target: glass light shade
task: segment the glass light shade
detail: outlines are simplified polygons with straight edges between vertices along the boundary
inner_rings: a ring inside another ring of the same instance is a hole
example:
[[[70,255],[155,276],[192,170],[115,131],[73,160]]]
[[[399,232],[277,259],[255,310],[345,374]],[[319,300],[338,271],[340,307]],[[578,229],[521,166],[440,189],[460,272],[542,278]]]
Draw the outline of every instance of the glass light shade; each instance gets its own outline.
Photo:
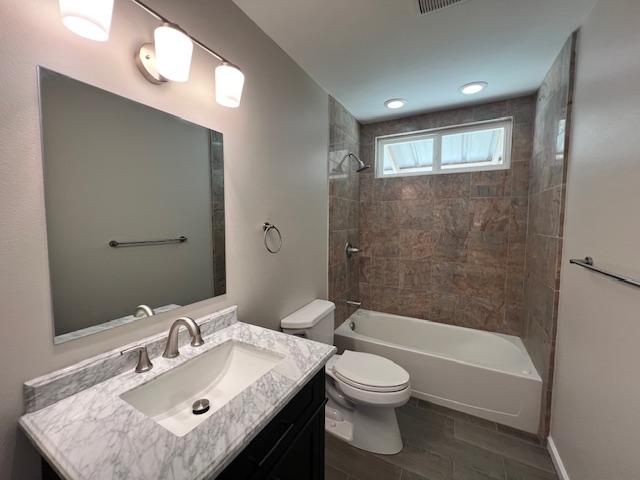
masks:
[[[71,31],[82,37],[97,41],[108,41],[113,11],[114,0],[59,0],[60,10],[63,24]]]
[[[243,89],[244,79],[244,74],[236,67],[226,62],[216,68],[215,73],[216,102],[223,106],[233,108],[237,108],[240,104]]]
[[[156,69],[161,75],[169,80],[180,82],[186,82],[189,78],[190,68],[193,50],[193,43],[189,36],[179,29],[169,24],[165,24],[156,28],[154,32],[155,51],[156,61]]]

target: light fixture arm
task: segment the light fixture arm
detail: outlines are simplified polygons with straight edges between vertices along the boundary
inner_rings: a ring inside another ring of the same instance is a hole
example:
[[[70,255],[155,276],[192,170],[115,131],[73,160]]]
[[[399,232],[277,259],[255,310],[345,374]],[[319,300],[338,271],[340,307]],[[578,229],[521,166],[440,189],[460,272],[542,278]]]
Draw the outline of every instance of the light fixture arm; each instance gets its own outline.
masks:
[[[231,65],[237,68],[234,64],[229,61],[224,57],[207,46],[187,32],[182,30],[193,42],[193,43],[212,56],[222,63]],[[147,5],[143,2],[139,0],[130,0],[134,3],[149,14],[164,23],[172,24],[172,22],[168,19]]]

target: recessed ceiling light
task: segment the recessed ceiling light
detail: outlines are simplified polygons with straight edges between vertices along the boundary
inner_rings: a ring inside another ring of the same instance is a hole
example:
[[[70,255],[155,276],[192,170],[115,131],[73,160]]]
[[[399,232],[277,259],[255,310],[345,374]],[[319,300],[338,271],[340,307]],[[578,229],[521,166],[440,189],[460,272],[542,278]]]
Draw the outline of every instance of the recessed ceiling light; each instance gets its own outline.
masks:
[[[392,109],[397,109],[401,108],[405,106],[407,102],[405,99],[397,98],[393,99],[389,99],[384,103],[387,108]]]
[[[488,86],[487,82],[481,81],[483,82],[473,82],[462,86],[460,89],[461,92],[466,95],[471,95],[476,94],[482,91]]]

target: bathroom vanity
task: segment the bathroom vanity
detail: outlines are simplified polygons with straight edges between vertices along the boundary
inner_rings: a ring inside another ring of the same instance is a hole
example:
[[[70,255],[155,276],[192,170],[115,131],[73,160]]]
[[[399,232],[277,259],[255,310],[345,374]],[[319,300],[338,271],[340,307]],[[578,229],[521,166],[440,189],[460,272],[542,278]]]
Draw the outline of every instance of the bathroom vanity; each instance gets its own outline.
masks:
[[[324,364],[336,352],[334,347],[239,322],[234,307],[197,320],[205,343],[200,347],[191,347],[187,335],[181,335],[179,341],[180,356],[166,359],[159,355],[166,341],[166,332],[135,343],[146,345],[154,367],[145,373],[135,373],[136,353],[120,356],[120,348],[68,368],[25,383],[26,414],[19,421],[21,427],[42,455],[44,478],[87,479],[98,480],[103,478],[182,479],[322,479],[324,464]],[[210,409],[199,416],[191,411],[192,400],[200,396],[210,400]]]

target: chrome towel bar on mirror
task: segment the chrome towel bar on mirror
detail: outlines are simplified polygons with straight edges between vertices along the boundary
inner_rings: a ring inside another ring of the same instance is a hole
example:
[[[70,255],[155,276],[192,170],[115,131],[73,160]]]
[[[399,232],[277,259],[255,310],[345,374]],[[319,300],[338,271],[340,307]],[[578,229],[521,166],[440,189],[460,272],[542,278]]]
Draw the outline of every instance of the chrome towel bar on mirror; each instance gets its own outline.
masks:
[[[274,254],[279,253],[282,247],[283,243],[283,239],[281,233],[278,228],[274,225],[269,223],[270,222],[265,222],[263,225],[264,236],[263,239],[265,247],[269,253]],[[276,249],[272,249],[269,245],[267,239],[268,234],[272,229],[277,233],[278,237],[278,241],[279,245]]]
[[[179,236],[181,237],[171,239],[151,240],[141,241],[119,242],[115,240],[112,240],[108,243],[110,247],[114,248],[127,247],[143,246],[160,245],[167,244],[184,243],[188,241],[188,237],[184,236]]]
[[[640,280],[638,280],[611,272],[594,266],[594,262],[592,257],[587,256],[583,259],[570,259],[570,263],[583,267],[596,272],[614,279],[623,283],[637,287],[640,287]]]

